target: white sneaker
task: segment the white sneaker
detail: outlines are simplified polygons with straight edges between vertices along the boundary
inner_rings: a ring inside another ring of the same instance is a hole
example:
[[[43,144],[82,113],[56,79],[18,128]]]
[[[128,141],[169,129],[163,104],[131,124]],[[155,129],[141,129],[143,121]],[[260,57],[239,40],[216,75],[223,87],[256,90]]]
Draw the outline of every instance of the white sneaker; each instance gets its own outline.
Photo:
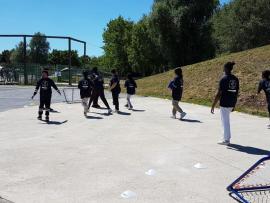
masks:
[[[223,145],[227,146],[230,145],[230,141],[222,141],[218,142],[219,145]]]
[[[111,109],[110,109],[108,110],[108,114],[110,114],[114,111]]]
[[[270,130],[270,124],[269,124],[267,126]]]
[[[184,112],[180,114],[180,120],[184,119],[184,117],[188,114]]]
[[[173,115],[169,118],[176,119],[176,115]]]

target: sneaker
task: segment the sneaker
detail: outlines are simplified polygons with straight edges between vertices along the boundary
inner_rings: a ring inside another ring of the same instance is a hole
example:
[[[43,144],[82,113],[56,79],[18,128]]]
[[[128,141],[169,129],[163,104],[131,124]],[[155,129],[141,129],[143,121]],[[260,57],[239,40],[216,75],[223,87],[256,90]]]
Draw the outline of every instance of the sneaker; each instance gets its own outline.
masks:
[[[87,112],[84,112],[84,116],[87,117]]]
[[[113,112],[118,113],[121,111],[115,109],[116,110]]]
[[[97,104],[93,104],[92,107],[95,108],[101,108],[101,106]]]
[[[270,124],[269,124],[267,126],[270,130]]]
[[[128,104],[125,105],[123,106],[128,108]]]
[[[38,116],[37,118],[38,120],[42,120],[42,116]]]
[[[133,110],[133,107],[129,107],[128,110]]]
[[[184,118],[187,114],[184,112],[180,114],[180,120],[184,119]]]
[[[49,118],[50,117],[46,116],[45,121],[48,122],[49,122]]]
[[[217,143],[220,145],[226,145],[226,146],[230,145],[230,141],[221,141]]]
[[[108,114],[110,114],[114,111],[111,109],[110,109],[108,110]]]
[[[171,117],[172,119],[176,119],[176,115],[172,115]]]

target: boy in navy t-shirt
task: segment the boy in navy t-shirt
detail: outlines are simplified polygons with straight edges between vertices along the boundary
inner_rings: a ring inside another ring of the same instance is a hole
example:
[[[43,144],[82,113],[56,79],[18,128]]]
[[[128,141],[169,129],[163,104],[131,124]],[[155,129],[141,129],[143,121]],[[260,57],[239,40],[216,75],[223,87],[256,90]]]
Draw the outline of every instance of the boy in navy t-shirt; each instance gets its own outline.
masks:
[[[172,118],[175,119],[176,119],[176,113],[179,112],[180,114],[180,120],[184,118],[186,115],[186,114],[179,105],[180,100],[181,102],[183,91],[183,77],[182,70],[179,66],[179,68],[175,69],[175,74],[176,76],[173,81],[171,81],[168,87],[172,92],[172,107],[173,105],[172,114]]]
[[[136,91],[137,85],[135,81],[132,76],[132,74],[128,74],[127,76],[127,80],[125,82],[125,87],[127,91],[127,103],[126,107],[128,107],[130,111],[131,110],[133,109],[133,104],[132,106],[131,99],[132,95],[135,95]]]
[[[268,105],[269,119],[270,117],[270,70],[265,70],[267,71],[263,71],[262,75],[262,79],[259,84],[258,90],[258,94],[263,90],[265,92],[266,98]],[[268,128],[270,128],[270,124],[269,123]]]
[[[115,107],[115,112],[119,112],[119,95],[121,91],[120,85],[120,81],[116,70],[114,69],[110,72],[112,73],[112,77],[110,81],[110,89],[112,93],[113,103],[113,104]]]
[[[223,140],[217,144],[225,145],[229,145],[230,143],[231,138],[230,121],[230,113],[235,110],[234,109],[236,105],[239,92],[239,82],[238,78],[231,73],[235,64],[234,62],[229,62],[224,65],[224,70],[225,74],[221,79],[219,83],[219,87],[218,92],[215,97],[211,110],[211,113],[214,114],[216,104],[220,101],[221,122],[222,120],[223,130]]]
[[[82,100],[82,104],[84,108],[84,116],[87,116],[88,108],[88,103],[91,96],[92,89],[93,87],[93,83],[88,77],[88,72],[86,71],[84,72],[83,73],[83,79],[80,80],[78,84],[78,88],[80,89],[80,96]]]
[[[32,98],[32,100],[40,89],[40,102],[38,114],[38,119],[41,120],[42,120],[42,116],[44,108],[45,106],[45,112],[46,118],[45,118],[48,123],[49,121],[49,115],[51,102],[52,92],[52,86],[61,96],[61,92],[60,91],[55,84],[53,80],[48,77],[49,75],[47,70],[43,70],[42,73],[42,78],[38,81],[33,95]]]

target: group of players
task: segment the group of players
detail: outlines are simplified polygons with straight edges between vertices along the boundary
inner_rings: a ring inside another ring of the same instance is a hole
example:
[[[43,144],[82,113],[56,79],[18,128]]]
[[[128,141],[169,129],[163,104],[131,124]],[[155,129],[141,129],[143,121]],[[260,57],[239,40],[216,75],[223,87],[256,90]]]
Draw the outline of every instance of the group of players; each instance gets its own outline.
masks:
[[[238,78],[234,75],[232,73],[235,63],[233,62],[227,62],[224,66],[224,74],[219,83],[219,87],[211,108],[211,113],[214,114],[216,105],[219,102],[223,132],[223,137],[219,144],[225,145],[229,145],[231,140],[230,117],[230,113],[234,111],[236,105],[240,87]],[[78,86],[80,90],[80,94],[82,101],[84,115],[86,116],[93,102],[96,101],[95,106],[97,106],[97,101],[99,97],[103,102],[107,109],[110,115],[113,111],[107,101],[104,92],[104,80],[96,67],[90,72],[83,72],[83,78],[79,81]],[[42,119],[43,110],[45,109],[46,121],[49,122],[49,115],[52,91],[51,88],[52,86],[60,95],[61,93],[53,81],[48,76],[48,71],[44,70],[42,73],[42,77],[37,83],[33,98],[37,93],[40,88],[40,102],[38,114],[38,119]],[[186,114],[179,105],[182,98],[183,90],[183,76],[181,68],[175,68],[175,78],[170,82],[168,87],[172,93],[172,118],[175,119],[178,111],[180,114],[180,120],[184,119]],[[109,86],[112,94],[113,104],[115,107],[115,112],[119,114],[119,95],[121,91],[120,79],[116,70],[115,69],[111,71],[112,75]],[[268,105],[269,119],[270,117],[270,70],[265,70],[262,74],[262,79],[259,83],[257,94],[258,94],[263,90],[265,93]],[[127,103],[126,105],[131,111],[133,107],[131,103],[131,96],[135,94],[137,85],[131,74],[128,74],[124,86],[127,91]],[[270,124],[268,126],[270,129]]]
[[[78,86],[82,103],[84,110],[84,116],[86,116],[93,102],[94,102],[93,107],[99,107],[98,103],[98,98],[100,98],[108,110],[108,114],[111,114],[113,111],[110,106],[105,96],[104,89],[104,80],[102,76],[99,72],[97,67],[94,67],[91,72],[85,70],[82,75],[82,79],[79,81]],[[51,105],[52,89],[53,88],[61,95],[60,91],[52,79],[49,78],[48,70],[42,70],[42,77],[37,83],[32,99],[34,98],[38,91],[40,91],[40,103],[38,113],[38,119],[42,120],[43,111],[45,110],[45,121],[49,123],[49,116],[51,108],[50,105]],[[119,114],[119,96],[121,92],[121,88],[120,81],[118,74],[116,70],[111,70],[112,76],[110,83],[110,90],[112,94],[113,102],[114,107],[115,105],[115,112]],[[125,105],[129,110],[133,110],[133,106],[131,102],[131,98],[136,92],[137,85],[131,74],[128,74],[124,86],[126,88],[127,98],[127,104]]]

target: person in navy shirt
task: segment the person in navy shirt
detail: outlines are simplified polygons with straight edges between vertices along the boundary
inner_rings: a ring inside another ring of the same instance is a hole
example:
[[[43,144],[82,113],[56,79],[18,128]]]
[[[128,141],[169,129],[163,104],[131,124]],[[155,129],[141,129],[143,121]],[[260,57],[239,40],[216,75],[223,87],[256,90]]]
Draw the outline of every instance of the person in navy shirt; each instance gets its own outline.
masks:
[[[100,98],[103,102],[105,106],[106,106],[108,110],[108,114],[112,113],[112,111],[105,97],[104,88],[104,80],[102,76],[102,75],[99,74],[96,67],[92,69],[94,70],[93,71],[91,77],[92,77],[93,85],[93,89],[91,97],[89,102],[88,109],[90,109],[92,103],[96,98],[100,97]]]
[[[220,101],[221,122],[222,120],[223,130],[223,140],[217,144],[228,145],[230,144],[231,137],[230,122],[230,113],[235,110],[234,109],[236,105],[239,92],[239,79],[231,73],[235,64],[234,62],[229,62],[224,65],[224,72],[225,74],[221,79],[219,83],[219,88],[212,105],[211,112],[213,115],[214,113],[216,104]]]
[[[131,73],[127,75],[127,80],[125,81],[125,85],[124,85],[126,89],[127,93],[127,103],[126,107],[130,108],[128,109],[131,110],[133,109],[133,104],[132,106],[131,99],[132,95],[135,95],[136,93],[137,84],[136,83],[132,76],[132,74]]]
[[[119,112],[119,95],[121,91],[120,82],[119,77],[116,70],[114,69],[110,72],[112,73],[112,77],[110,81],[110,89],[112,93],[113,103],[113,104],[115,107],[115,111],[118,112]]]
[[[262,90],[265,92],[266,98],[268,104],[269,120],[270,118],[270,70],[265,70],[267,71],[263,71],[262,75],[262,79],[259,84],[258,91],[258,93],[259,95]],[[270,124],[269,123],[268,128],[270,128]]]
[[[91,96],[92,89],[93,87],[93,83],[88,77],[88,72],[86,71],[84,72],[83,73],[83,79],[80,80],[78,84],[78,88],[80,89],[80,96],[82,100],[82,104],[84,108],[84,116],[87,116],[88,108],[88,103]]]
[[[172,107],[173,105],[172,114],[172,118],[175,119],[176,119],[176,113],[179,112],[180,114],[180,120],[182,120],[186,115],[186,114],[179,105],[180,100],[181,102],[183,91],[183,77],[182,70],[180,67],[175,69],[175,77],[173,81],[171,81],[168,87],[171,90],[172,94]]]
[[[40,89],[40,102],[38,114],[38,119],[41,120],[42,120],[42,116],[44,108],[45,106],[45,109],[46,121],[49,122],[49,115],[51,102],[52,92],[52,86],[61,96],[61,93],[55,84],[53,80],[48,77],[49,75],[47,70],[43,70],[42,73],[42,78],[37,82],[35,90],[33,95],[32,98],[33,99]]]

